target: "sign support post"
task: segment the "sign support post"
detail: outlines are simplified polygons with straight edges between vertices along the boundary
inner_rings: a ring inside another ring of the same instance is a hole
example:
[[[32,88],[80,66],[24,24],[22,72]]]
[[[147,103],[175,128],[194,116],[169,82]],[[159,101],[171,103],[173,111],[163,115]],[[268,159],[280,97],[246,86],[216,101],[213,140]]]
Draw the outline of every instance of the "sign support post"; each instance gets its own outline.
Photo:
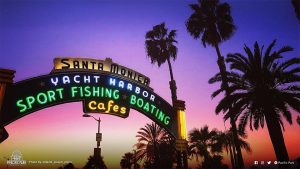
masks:
[[[188,169],[187,153],[188,143],[186,139],[187,139],[186,127],[185,110],[185,102],[181,100],[174,100],[173,102],[173,106],[176,111],[177,115],[178,133],[178,138],[176,141],[177,160],[177,169]]]
[[[13,80],[15,72],[14,70],[4,69],[0,69],[0,114],[2,114],[2,107],[4,100],[5,92],[7,85],[9,85],[13,83]],[[3,126],[3,125],[0,121],[0,143],[7,139],[8,138],[8,134],[4,127]]]
[[[102,133],[100,133],[100,123],[101,121],[100,116],[98,120],[94,119],[98,122],[98,132],[96,134],[97,148],[95,148],[94,155],[97,160],[100,160],[101,156],[101,152],[100,143],[102,140]]]

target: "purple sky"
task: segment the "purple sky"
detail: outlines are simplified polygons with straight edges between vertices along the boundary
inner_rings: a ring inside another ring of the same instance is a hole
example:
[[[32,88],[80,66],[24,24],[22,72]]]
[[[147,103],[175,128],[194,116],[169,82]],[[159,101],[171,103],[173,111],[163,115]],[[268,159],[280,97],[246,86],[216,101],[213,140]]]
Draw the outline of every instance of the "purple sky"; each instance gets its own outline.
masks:
[[[13,69],[17,71],[15,81],[49,73],[53,66],[53,58],[61,56],[86,57],[102,59],[109,57],[115,62],[143,73],[151,79],[151,87],[166,100],[170,102],[169,75],[167,64],[159,68],[150,64],[150,60],[146,58],[144,43],[145,32],[151,29],[155,25],[165,21],[168,28],[177,30],[178,50],[178,58],[173,64],[174,73],[178,88],[178,98],[186,101],[187,107],[186,113],[188,130],[208,124],[212,128],[225,129],[221,114],[217,117],[213,112],[219,98],[211,100],[210,94],[218,87],[207,84],[208,79],[218,71],[216,61],[216,54],[214,49],[210,47],[204,48],[199,40],[195,40],[187,33],[184,23],[192,12],[188,6],[192,1],[167,0],[162,2],[158,0],[132,1],[85,1],[15,0],[0,0],[0,67]],[[40,111],[23,118],[7,126],[10,135],[9,139],[0,145],[0,165],[6,164],[2,157],[8,156],[16,149],[20,149],[24,155],[33,160],[41,156],[53,159],[59,152],[61,145],[65,145],[65,157],[68,153],[79,152],[79,157],[71,159],[77,167],[81,167],[95,144],[94,137],[96,130],[96,123],[91,119],[84,119],[80,116],[82,112],[80,103],[72,103],[58,106]],[[280,0],[253,0],[228,1],[232,8],[232,14],[237,30],[231,39],[220,45],[221,53],[225,55],[230,52],[242,52],[244,43],[252,48],[255,41],[266,46],[271,43],[273,39],[277,39],[276,49],[284,45],[289,45],[295,48],[294,52],[286,53],[286,57],[300,57],[300,23],[297,19],[290,1]],[[151,120],[132,110],[129,118],[125,119],[102,115],[104,139],[103,144],[103,152],[108,166],[118,168],[119,160],[123,153],[132,150],[132,146],[136,140],[135,136],[138,129]],[[254,152],[246,157],[251,165],[256,158],[264,159],[258,147],[268,147],[271,159],[275,158],[266,129],[258,132],[249,133],[249,140]],[[299,126],[294,125],[286,129],[286,142],[289,150],[300,141],[299,137],[292,139],[296,132],[299,132]],[[294,151],[289,155],[295,157],[300,155],[300,151]],[[265,138],[255,142],[256,135]],[[36,147],[41,149],[47,146],[46,151],[40,152]],[[84,145],[90,149],[79,148]],[[230,126],[226,124],[226,129]]]

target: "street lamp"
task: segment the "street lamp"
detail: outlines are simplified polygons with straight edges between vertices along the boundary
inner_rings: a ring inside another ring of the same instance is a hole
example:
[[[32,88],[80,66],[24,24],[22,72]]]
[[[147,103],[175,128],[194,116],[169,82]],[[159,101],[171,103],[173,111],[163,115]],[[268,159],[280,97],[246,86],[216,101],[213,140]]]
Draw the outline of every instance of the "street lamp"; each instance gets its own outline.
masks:
[[[88,114],[84,114],[83,117],[91,117],[95,119],[98,123],[98,133],[100,133],[100,123],[101,121],[99,116],[99,119],[95,118],[95,117]]]
[[[101,155],[101,148],[98,147],[100,147],[100,143],[102,140],[102,133],[100,133],[100,124],[101,120],[99,116],[99,119],[95,118],[95,117],[88,114],[84,114],[83,117],[91,117],[98,122],[98,132],[96,134],[97,148],[94,148],[94,157],[100,159]]]

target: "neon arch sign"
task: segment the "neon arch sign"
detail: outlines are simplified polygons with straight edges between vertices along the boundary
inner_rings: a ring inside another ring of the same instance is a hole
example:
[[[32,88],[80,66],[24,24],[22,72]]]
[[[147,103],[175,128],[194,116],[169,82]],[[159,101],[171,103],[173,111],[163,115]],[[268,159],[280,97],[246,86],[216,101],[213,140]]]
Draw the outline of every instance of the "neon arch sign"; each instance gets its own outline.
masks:
[[[111,59],[101,60],[78,58],[56,58],[54,61],[54,67],[50,74],[40,76],[24,80],[7,86],[4,97],[5,98],[2,107],[0,117],[0,125],[5,126],[14,121],[36,111],[49,107],[65,103],[81,101],[83,104],[83,113],[100,113],[113,115],[125,118],[129,115],[130,109],[134,109],[143,114],[168,131],[174,138],[180,138],[178,130],[185,131],[184,126],[178,126],[178,122],[183,121],[178,116],[176,110],[166,101],[158,95],[149,87],[150,79],[146,76],[138,72],[120,65],[113,63]]]

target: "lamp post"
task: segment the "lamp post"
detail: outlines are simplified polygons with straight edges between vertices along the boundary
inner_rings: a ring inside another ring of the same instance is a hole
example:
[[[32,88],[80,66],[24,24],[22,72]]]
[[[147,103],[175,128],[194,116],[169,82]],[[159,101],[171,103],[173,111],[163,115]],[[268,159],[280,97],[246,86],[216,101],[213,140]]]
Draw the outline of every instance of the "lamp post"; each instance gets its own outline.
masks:
[[[94,148],[94,156],[96,159],[100,159],[101,157],[101,152],[100,143],[102,140],[102,133],[100,133],[100,124],[101,120],[99,116],[99,119],[95,118],[95,117],[88,114],[84,114],[83,117],[91,117],[98,122],[98,132],[96,134],[97,148]]]

